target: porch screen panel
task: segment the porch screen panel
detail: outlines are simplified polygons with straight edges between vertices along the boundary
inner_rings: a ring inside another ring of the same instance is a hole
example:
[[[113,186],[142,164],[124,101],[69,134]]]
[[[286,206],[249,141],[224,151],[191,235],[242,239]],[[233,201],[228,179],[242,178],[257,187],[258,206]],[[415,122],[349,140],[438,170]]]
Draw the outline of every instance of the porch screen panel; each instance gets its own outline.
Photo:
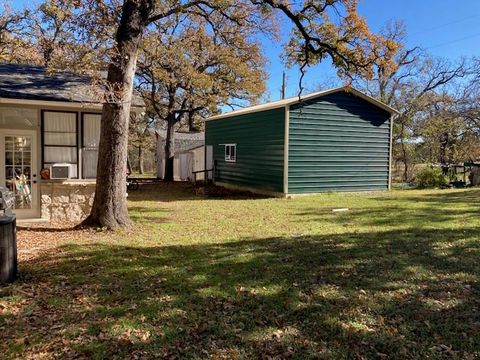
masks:
[[[0,127],[4,128],[15,129],[19,128],[24,129],[35,129],[39,125],[38,114],[38,110],[19,107],[6,107],[2,106],[0,109]]]
[[[83,177],[87,179],[95,179],[97,174],[98,149],[100,136],[101,118],[101,114],[89,114],[83,113],[83,122],[82,127],[83,131],[82,140],[83,147],[82,151],[83,155]]]
[[[47,168],[54,164],[62,163],[63,164],[71,164],[73,173],[69,175],[74,178],[78,178],[78,150],[77,113],[69,112],[44,111],[42,117],[43,139],[43,167]]]

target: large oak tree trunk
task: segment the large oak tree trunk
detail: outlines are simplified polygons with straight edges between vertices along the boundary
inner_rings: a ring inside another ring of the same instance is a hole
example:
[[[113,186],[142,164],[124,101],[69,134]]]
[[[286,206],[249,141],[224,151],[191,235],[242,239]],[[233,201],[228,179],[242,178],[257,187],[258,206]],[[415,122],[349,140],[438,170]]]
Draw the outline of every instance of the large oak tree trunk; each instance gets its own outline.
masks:
[[[139,172],[140,174],[144,174],[144,155],[145,153],[143,145],[140,144],[138,147],[138,164]]]
[[[127,154],[127,173],[129,176],[132,172],[132,168],[130,160]]]
[[[174,115],[170,115],[167,120],[167,127],[165,145],[165,162],[164,181],[174,181],[174,160],[175,150],[174,146],[175,136],[175,119]]]
[[[125,0],[122,9],[122,16],[116,35],[116,53],[108,69],[107,84],[109,88],[105,97],[102,113],[95,196],[90,215],[84,221],[82,225],[101,227],[112,229],[129,226],[131,222],[128,213],[126,199],[126,185],[127,153],[129,122],[134,77],[138,51],[138,47],[152,9],[152,2],[148,0]]]
[[[199,132],[200,130],[196,124],[195,125],[193,113],[192,111],[188,116],[188,128],[190,132]]]

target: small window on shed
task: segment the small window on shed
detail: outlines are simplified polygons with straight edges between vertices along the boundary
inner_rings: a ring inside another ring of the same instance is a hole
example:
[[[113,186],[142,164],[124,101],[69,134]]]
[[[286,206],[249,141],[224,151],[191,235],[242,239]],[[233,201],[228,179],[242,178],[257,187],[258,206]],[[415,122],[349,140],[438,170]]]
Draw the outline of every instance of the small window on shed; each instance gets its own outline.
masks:
[[[225,161],[230,162],[236,162],[236,144],[226,144],[225,147]]]

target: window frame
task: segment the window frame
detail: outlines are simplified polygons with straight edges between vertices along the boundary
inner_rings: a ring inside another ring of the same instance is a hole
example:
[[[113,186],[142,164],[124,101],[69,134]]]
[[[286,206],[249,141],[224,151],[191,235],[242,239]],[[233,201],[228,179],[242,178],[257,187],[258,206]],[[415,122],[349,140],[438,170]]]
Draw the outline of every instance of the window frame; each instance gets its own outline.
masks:
[[[77,165],[77,176],[71,179],[80,179],[80,169],[79,160],[80,160],[78,135],[79,133],[79,115],[77,111],[60,110],[56,110],[42,109],[41,112],[40,126],[41,138],[41,169],[47,168],[45,161],[45,147],[54,147],[63,148],[67,147],[76,149],[76,162],[65,162],[66,164],[73,165]],[[48,112],[52,113],[75,114],[75,145],[45,145],[45,113],[49,113]],[[50,166],[55,163],[48,162]]]
[[[80,137],[81,161],[82,167],[81,165],[82,171],[82,179],[88,180],[92,180],[96,179],[96,177],[90,178],[86,178],[84,175],[84,159],[83,161],[85,147],[84,140],[84,127],[85,129],[84,121],[85,115],[96,115],[100,116],[100,122],[102,113],[100,112],[83,112],[81,113],[80,128]],[[99,147],[97,147],[97,152],[99,149]]]
[[[224,144],[225,148],[224,156],[225,160],[225,162],[234,163],[236,162],[237,158],[237,144],[233,144],[233,143],[231,144]],[[231,150],[227,156],[227,149],[234,149],[234,155],[232,159]]]

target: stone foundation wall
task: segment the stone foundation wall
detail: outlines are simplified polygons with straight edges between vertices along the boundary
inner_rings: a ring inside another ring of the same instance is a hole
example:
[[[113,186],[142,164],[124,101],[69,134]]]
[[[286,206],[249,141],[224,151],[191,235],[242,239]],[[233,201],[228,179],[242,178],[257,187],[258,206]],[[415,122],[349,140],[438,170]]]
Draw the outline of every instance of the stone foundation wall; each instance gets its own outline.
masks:
[[[73,222],[77,223],[84,219],[89,213],[93,202],[95,187],[95,183],[42,181],[41,186],[41,217],[57,223],[66,222]]]

